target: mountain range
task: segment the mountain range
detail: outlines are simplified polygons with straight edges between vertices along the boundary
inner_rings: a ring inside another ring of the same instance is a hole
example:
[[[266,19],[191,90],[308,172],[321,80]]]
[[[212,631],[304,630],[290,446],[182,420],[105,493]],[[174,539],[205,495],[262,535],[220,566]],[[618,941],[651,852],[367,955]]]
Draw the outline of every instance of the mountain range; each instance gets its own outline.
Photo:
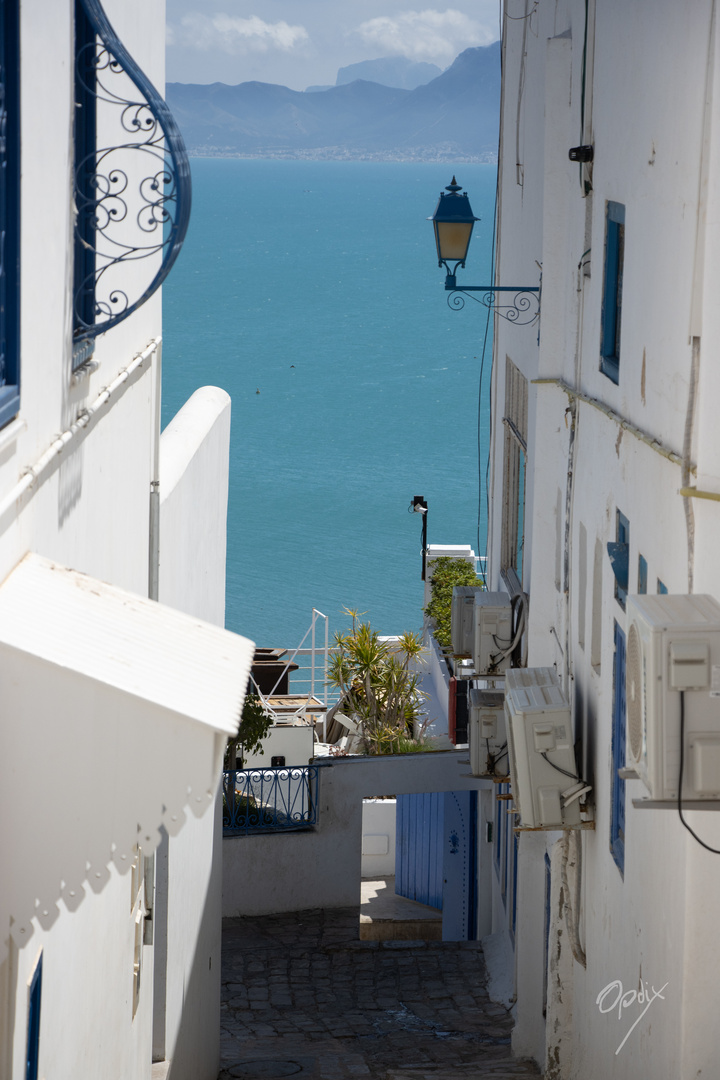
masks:
[[[305,159],[496,161],[500,95],[500,42],[484,47],[470,48],[461,53],[449,68],[427,83],[409,91],[362,79],[317,92],[299,92],[274,84],[248,82],[237,85],[168,83],[166,98],[177,120],[191,155]]]

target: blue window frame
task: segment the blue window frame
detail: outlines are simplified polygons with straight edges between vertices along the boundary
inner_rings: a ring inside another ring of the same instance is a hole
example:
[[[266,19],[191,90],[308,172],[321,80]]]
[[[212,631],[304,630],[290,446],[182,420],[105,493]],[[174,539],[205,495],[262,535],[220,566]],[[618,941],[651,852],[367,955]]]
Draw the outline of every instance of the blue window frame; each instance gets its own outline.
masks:
[[[619,383],[620,342],[624,253],[625,211],[624,205],[614,202],[608,201],[606,205],[606,223],[602,313],[601,324],[601,347],[600,370],[615,383]]]
[[[511,914],[511,925],[510,930],[513,942],[515,938],[517,916],[517,876],[518,862],[519,834],[513,830],[512,833],[512,891]]]
[[[638,557],[638,594],[643,595],[647,594],[648,572],[648,565],[646,560],[641,553]]]
[[[20,403],[20,137],[18,0],[0,0],[0,127],[5,137],[0,139],[0,426],[5,425],[18,414]]]
[[[75,232],[73,293],[74,303],[74,332],[95,324],[95,249],[97,220],[96,215],[96,152],[97,134],[96,101],[96,33],[80,0],[75,0],[74,150],[75,196],[77,216]],[[73,370],[92,356],[94,349],[94,339],[82,336],[73,346]]]
[[[547,1015],[548,967],[550,951],[551,905],[551,861],[549,856],[546,852],[544,856],[545,876],[545,898],[544,921],[544,945],[543,968],[543,1016]]]
[[[625,610],[628,590],[629,542],[629,520],[617,509],[616,514],[616,544],[625,546],[624,577],[622,570],[622,561],[618,560],[618,566],[615,571],[614,596],[624,611]]]
[[[39,1041],[40,1033],[40,1016],[42,989],[42,962],[43,958],[41,953],[35,968],[29,989],[26,1066],[25,1080],[38,1080]]]
[[[626,782],[618,777],[618,769],[625,767],[626,713],[625,671],[626,643],[624,631],[615,622],[614,627],[614,649],[612,732],[611,820],[610,835],[610,847],[613,858],[620,871],[624,876],[625,832],[625,790]]]
[[[657,582],[657,594],[664,595],[668,594],[668,588],[658,577]]]

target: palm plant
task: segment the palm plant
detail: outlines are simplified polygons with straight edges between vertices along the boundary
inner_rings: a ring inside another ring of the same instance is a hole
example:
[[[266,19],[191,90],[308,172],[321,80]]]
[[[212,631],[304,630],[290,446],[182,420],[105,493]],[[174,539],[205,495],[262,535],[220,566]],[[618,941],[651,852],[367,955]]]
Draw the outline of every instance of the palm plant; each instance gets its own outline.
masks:
[[[359,622],[359,613],[345,609],[352,618],[352,630],[335,635],[335,648],[328,670],[328,682],[340,690],[343,709],[358,726],[365,751],[370,754],[406,752],[411,749],[421,749],[422,739],[414,738],[415,725],[421,721],[423,699],[427,696],[419,689],[421,676],[416,666],[423,648],[420,636],[409,632],[392,641],[382,640],[378,632],[372,629],[369,623]]]

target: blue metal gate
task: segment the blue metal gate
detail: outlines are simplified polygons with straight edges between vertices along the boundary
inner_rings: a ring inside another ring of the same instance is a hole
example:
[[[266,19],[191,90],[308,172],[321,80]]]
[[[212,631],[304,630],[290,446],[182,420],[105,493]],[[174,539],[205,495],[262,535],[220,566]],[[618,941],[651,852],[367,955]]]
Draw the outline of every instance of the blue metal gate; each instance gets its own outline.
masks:
[[[439,909],[443,906],[443,828],[445,793],[440,793],[398,795],[396,802],[396,866],[395,889],[397,894]]]

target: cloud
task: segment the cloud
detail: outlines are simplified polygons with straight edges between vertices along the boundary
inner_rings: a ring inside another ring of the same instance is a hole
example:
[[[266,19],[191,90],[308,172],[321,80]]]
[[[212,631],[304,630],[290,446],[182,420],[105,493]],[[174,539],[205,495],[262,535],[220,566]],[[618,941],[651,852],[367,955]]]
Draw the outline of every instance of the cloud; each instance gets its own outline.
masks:
[[[166,39],[168,45],[182,46],[207,51],[218,49],[232,55],[240,55],[252,52],[262,53],[274,50],[289,52],[310,39],[304,26],[293,26],[284,21],[268,23],[256,15],[247,18],[235,17],[223,13],[207,16],[197,12],[183,16],[179,27],[168,25]]]
[[[461,50],[473,46],[486,45],[497,39],[497,34],[462,12],[452,9],[441,11],[430,9],[422,11],[404,11],[395,16],[382,16],[371,19],[361,24],[354,32],[360,35],[366,43],[375,47],[387,55],[401,55],[413,60],[451,62]]]

